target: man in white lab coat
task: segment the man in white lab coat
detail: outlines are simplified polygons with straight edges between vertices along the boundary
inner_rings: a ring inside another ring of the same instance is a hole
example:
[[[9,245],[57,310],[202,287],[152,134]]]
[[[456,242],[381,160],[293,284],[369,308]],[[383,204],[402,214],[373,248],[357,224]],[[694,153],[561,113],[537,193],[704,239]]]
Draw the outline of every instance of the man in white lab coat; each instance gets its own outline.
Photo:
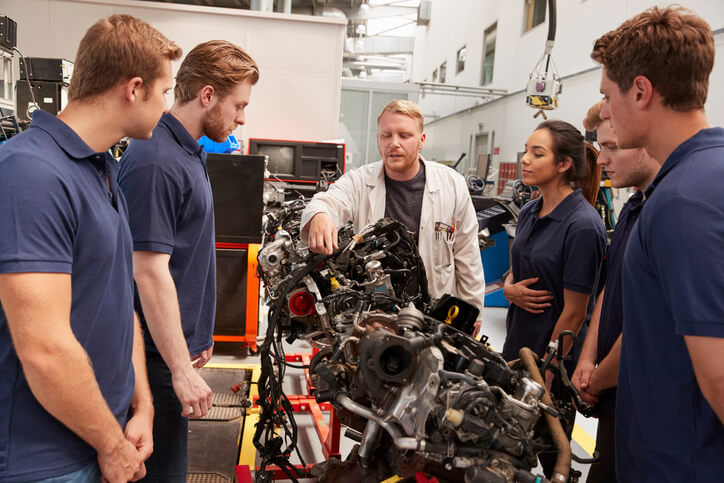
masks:
[[[394,100],[384,108],[378,118],[377,142],[382,160],[349,172],[332,185],[328,191],[316,194],[302,214],[302,238],[313,252],[331,254],[337,247],[337,228],[351,220],[357,230],[384,217],[395,219],[403,223],[415,234],[428,279],[430,295],[435,299],[449,293],[481,309],[476,325],[477,333],[482,317],[485,283],[477,236],[478,222],[464,178],[452,169],[438,163],[425,161],[419,153],[425,142],[423,114],[415,103],[405,100]]]

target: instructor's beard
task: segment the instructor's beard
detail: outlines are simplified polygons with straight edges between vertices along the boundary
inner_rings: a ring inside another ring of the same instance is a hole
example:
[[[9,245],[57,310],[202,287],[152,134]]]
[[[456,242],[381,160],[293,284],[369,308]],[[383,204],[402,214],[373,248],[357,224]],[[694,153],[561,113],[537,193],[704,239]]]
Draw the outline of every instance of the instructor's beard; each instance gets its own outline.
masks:
[[[227,134],[228,128],[224,123],[222,117],[220,104],[217,103],[204,117],[202,123],[203,134],[213,141],[219,143],[225,142],[228,136]]]

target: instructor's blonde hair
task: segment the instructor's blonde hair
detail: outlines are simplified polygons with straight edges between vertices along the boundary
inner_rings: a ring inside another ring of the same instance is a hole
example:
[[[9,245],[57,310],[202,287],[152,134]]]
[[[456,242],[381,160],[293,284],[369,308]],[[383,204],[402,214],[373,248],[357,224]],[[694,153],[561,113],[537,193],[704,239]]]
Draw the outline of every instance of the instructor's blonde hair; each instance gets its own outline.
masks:
[[[421,133],[424,129],[424,117],[419,107],[414,102],[407,100],[393,100],[383,108],[377,119],[378,126],[382,115],[386,112],[390,112],[402,114],[412,118],[417,121]]]

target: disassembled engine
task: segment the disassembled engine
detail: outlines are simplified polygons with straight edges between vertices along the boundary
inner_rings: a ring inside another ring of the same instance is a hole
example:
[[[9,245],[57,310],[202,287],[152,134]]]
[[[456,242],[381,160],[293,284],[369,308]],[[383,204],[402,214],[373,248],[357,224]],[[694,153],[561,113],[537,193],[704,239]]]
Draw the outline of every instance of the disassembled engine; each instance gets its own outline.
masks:
[[[282,336],[306,339],[320,350],[309,365],[317,401],[333,403],[341,420],[361,442],[344,462],[333,459],[315,467],[314,474],[321,481],[381,481],[394,474],[409,478],[421,470],[441,481],[492,482],[577,482],[576,472],[570,470],[571,452],[566,430],[572,426],[572,402],[552,401],[544,387],[540,367],[551,369],[569,394],[582,403],[565,375],[551,361],[557,352],[554,346],[545,361],[539,361],[531,351],[523,348],[520,360],[510,365],[485,344],[433,315],[438,312],[428,294],[425,270],[412,236],[400,222],[384,219],[354,234],[351,225],[339,230],[339,249],[329,256],[310,253],[299,237],[299,218],[305,205],[302,200],[290,202],[274,214],[268,214],[264,229],[266,240],[258,256],[259,271],[269,298],[269,326],[261,348],[262,372],[259,381],[259,401],[262,411],[254,441],[263,461],[256,481],[268,481],[267,465],[279,465],[291,479],[307,477],[288,462],[291,454],[297,450],[297,429],[292,408],[281,388],[285,370]],[[541,452],[552,452],[557,459],[551,480],[531,474]]]

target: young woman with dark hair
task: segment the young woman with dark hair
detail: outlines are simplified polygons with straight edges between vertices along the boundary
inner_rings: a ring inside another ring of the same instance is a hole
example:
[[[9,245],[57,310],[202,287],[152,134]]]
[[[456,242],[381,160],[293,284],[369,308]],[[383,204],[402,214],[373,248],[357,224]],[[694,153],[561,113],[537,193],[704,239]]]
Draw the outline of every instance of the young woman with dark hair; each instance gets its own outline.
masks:
[[[593,207],[600,178],[600,168],[596,164],[595,150],[584,142],[584,138],[574,126],[562,121],[551,120],[541,123],[528,139],[521,162],[523,184],[538,187],[541,196],[525,205],[519,215],[516,237],[511,249],[512,269],[505,282],[504,294],[511,303],[507,316],[507,333],[502,355],[508,360],[516,359],[521,347],[529,347],[540,356],[544,356],[549,341],[557,340],[560,331],[571,330],[578,333],[591,311],[606,246],[605,229],[600,216]],[[570,350],[570,342],[564,348],[564,352]]]
[[[561,331],[570,330],[584,337],[583,323],[591,316],[606,244],[605,230],[602,220],[593,206],[600,180],[600,168],[596,164],[596,152],[573,125],[562,121],[551,120],[541,123],[528,139],[521,162],[523,184],[538,187],[541,196],[525,205],[520,211],[515,240],[511,248],[511,271],[505,281],[504,295],[511,302],[506,321],[506,337],[502,354],[506,360],[516,359],[522,346],[530,348],[542,358],[550,341],[557,340]],[[555,461],[555,453],[544,453],[539,455],[545,474],[550,477]],[[561,389],[551,384],[552,374],[548,372],[544,375],[547,388],[555,393]],[[566,367],[571,375],[578,355],[574,353],[574,360]],[[570,339],[566,339],[563,350],[566,354],[571,348]]]

